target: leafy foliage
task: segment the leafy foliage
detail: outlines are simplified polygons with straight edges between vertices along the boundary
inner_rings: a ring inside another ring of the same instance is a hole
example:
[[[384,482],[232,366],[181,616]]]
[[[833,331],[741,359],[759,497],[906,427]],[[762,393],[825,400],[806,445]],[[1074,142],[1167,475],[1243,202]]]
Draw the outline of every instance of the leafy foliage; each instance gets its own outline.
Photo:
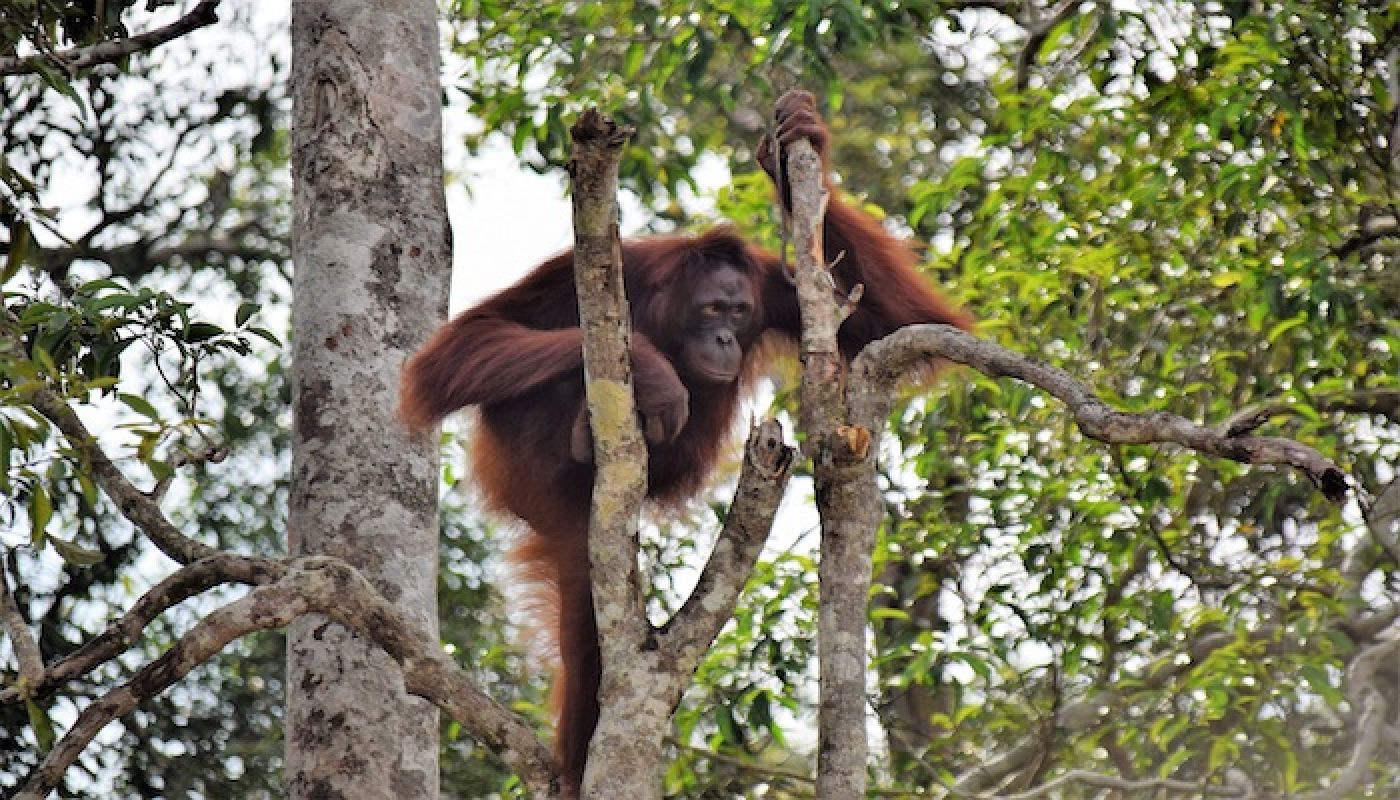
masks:
[[[1219,787],[1247,780],[1258,795],[1293,794],[1334,782],[1356,745],[1349,665],[1385,629],[1396,593],[1394,535],[1366,529],[1367,503],[1395,480],[1400,431],[1394,399],[1400,370],[1396,128],[1400,13],[1389,3],[1112,3],[962,2],[768,2],[685,7],[669,1],[517,4],[471,0],[451,5],[453,99],[480,124],[468,147],[504,135],[531,169],[561,167],[574,114],[597,103],[638,128],[622,177],[656,212],[658,225],[689,222],[696,170],[724,159],[737,177],[716,199],[717,213],[769,247],[778,243],[766,179],[747,163],[775,94],[793,84],[819,90],[828,106],[844,188],[862,194],[925,247],[929,275],[977,312],[983,334],[1066,369],[1127,410],[1171,410],[1211,424],[1270,405],[1264,429],[1310,442],[1352,470],[1358,502],[1337,513],[1291,475],[1142,446],[1108,448],[1083,438],[1056,405],[1023,386],[954,370],[936,392],[910,391],[884,441],[886,506],[871,619],[877,691],[870,699],[885,738],[873,778],[891,792],[961,784],[963,789],[1025,789],[1077,768],[1134,779],[1170,778]],[[286,373],[252,326],[280,314],[286,264],[283,95],[256,85],[218,88],[201,101],[133,107],[124,96],[164,96],[159,76],[138,60],[58,84],[15,80],[0,87],[5,299],[25,348],[0,355],[0,468],[10,520],[42,535],[7,541],[10,574],[57,575],[16,592],[51,657],[70,653],[128,599],[142,549],[20,398],[28,381],[121,404],[134,427],[130,452],[158,477],[171,454],[208,436],[232,446],[229,460],[192,467],[182,521],[228,545],[275,553],[285,492]],[[811,535],[789,532],[756,575],[676,716],[667,793],[689,797],[808,794],[813,716]],[[277,637],[252,638],[131,718],[130,736],[82,764],[93,776],[120,759],[123,796],[251,796],[276,792],[281,666]],[[514,647],[491,565],[497,531],[471,518],[471,494],[451,493],[443,516],[442,636],[498,697],[540,720],[547,718],[531,660]],[[0,785],[10,786],[81,697],[130,673],[119,661],[60,699],[1,711]],[[716,527],[726,508],[719,499],[649,539],[658,613],[672,606],[702,548],[685,530]],[[517,790],[499,764],[447,724],[444,785],[465,797]],[[95,224],[74,237],[44,191],[69,169],[54,153],[75,153],[102,189],[76,202]],[[84,42],[121,33],[108,22],[62,16],[73,4],[40,3],[48,42]],[[233,323],[214,330],[177,299],[210,292],[228,294]],[[159,653],[198,612],[184,609],[151,629],[139,655]],[[1,17],[0,41],[11,45],[39,30]],[[1397,777],[1379,757],[1358,797]],[[448,447],[444,482],[455,486],[460,453]],[[778,376],[774,406],[790,405],[790,382]]]
[[[1261,404],[1282,404],[1271,426],[1340,458],[1354,471],[1363,500],[1394,478],[1397,417],[1364,399],[1396,390],[1395,155],[1397,11],[1388,4],[1068,4],[1059,18],[1033,2],[866,6],[849,15],[838,4],[766,4],[691,10],[629,3],[547,7],[544,24],[525,12],[478,2],[459,6],[457,51],[467,59],[468,99],[486,134],[503,133],[536,169],[560,163],[565,119],[584,103],[614,108],[641,130],[624,179],[641,194],[671,197],[704,151],[730,155],[739,177],[719,198],[719,214],[775,246],[765,183],[744,161],[776,91],[794,83],[825,91],[837,144],[833,160],[846,181],[929,241],[929,273],[979,313],[981,333],[1067,369],[1127,410],[1167,409],[1212,423]],[[1047,748],[996,779],[1024,787],[1076,766],[1135,778],[1174,777],[1215,783],[1247,774],[1258,792],[1294,792],[1328,781],[1354,743],[1320,717],[1347,708],[1343,670],[1367,640],[1351,636],[1355,622],[1386,611],[1394,563],[1374,550],[1355,509],[1338,516],[1292,477],[1149,447],[1106,448],[1083,440],[1058,407],[1024,387],[957,372],[939,397],[916,399],[893,417],[886,525],[874,609],[880,710],[891,757],[877,778],[912,787],[954,783],[1023,738]],[[811,695],[771,676],[792,673],[780,616],[811,610],[811,596],[776,589],[766,572],[708,662],[678,719],[678,760],[667,779],[677,794],[726,796],[757,780],[792,789],[781,772]],[[658,214],[684,219],[684,210],[657,199]]]

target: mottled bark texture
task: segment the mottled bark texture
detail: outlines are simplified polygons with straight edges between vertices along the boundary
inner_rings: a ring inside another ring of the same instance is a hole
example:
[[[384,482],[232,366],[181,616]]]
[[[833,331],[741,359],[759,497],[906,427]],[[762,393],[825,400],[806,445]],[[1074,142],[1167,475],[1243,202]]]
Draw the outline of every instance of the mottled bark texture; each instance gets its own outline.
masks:
[[[655,630],[647,620],[637,558],[637,523],[646,488],[647,452],[637,424],[631,377],[630,316],[624,291],[616,205],[618,163],[630,132],[590,109],[572,129],[574,145],[570,168],[574,184],[575,272],[584,338],[585,373],[596,470],[589,534],[594,599],[602,653],[601,715],[591,743],[582,796],[602,800],[652,800],[660,796],[664,741],[670,717],[702,656],[729,617],[766,539],[795,455],[783,441],[782,427],[771,418],[756,426],[749,439],[732,510],[691,597],[666,627]]]
[[[865,729],[866,625],[874,543],[880,508],[870,428],[846,426],[847,408],[843,392],[845,371],[836,336],[844,315],[831,290],[833,282],[824,255],[822,232],[828,197],[820,157],[807,141],[790,144],[786,160],[792,207],[787,220],[795,251],[797,291],[802,316],[801,357],[801,417],[813,466],[816,500],[821,522],[818,631],[819,711],[817,795],[827,800],[864,797],[868,746]]]
[[[650,638],[637,563],[637,525],[646,490],[647,454],[637,421],[632,387],[630,314],[624,290],[617,203],[617,172],[624,146],[632,131],[590,108],[572,128],[573,148],[569,167],[573,182],[574,266],[583,335],[584,370],[596,469],[588,536],[594,599],[603,667],[601,687],[602,713],[590,747],[591,756],[583,790],[584,797],[654,797],[659,776],[661,730],[637,730],[646,720],[628,720],[640,699],[633,670],[648,668],[634,658]],[[666,714],[643,714],[653,722],[668,719]]]
[[[293,5],[293,250],[295,266],[293,312],[295,425],[288,528],[290,555],[332,555],[357,567],[381,594],[423,629],[436,634],[437,445],[434,436],[412,440],[394,418],[399,370],[406,359],[445,318],[451,254],[443,188],[437,10],[432,0],[297,0]],[[436,798],[438,713],[431,703],[405,693],[402,674],[389,657],[369,640],[314,614],[298,620],[289,628],[286,733],[286,788],[291,798]]]

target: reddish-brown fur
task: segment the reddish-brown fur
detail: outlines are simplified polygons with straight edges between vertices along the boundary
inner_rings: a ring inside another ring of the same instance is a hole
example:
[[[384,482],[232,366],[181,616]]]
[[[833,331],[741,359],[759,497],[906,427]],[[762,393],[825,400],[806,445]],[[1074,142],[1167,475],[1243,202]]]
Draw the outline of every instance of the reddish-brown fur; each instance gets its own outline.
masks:
[[[555,749],[564,780],[575,791],[582,778],[587,748],[598,714],[597,694],[601,670],[588,567],[587,532],[593,470],[571,458],[570,428],[583,401],[581,341],[570,252],[543,263],[521,281],[446,324],[405,367],[400,414],[409,426],[424,430],[460,407],[478,405],[481,419],[474,450],[475,474],[490,508],[520,518],[531,530],[513,553],[527,580],[551,588],[557,603],[557,641],[562,665],[555,684],[559,713]],[[754,346],[763,333],[794,341],[800,330],[795,293],[775,256],[747,245],[729,228],[717,228],[698,236],[666,236],[623,244],[625,280],[634,329],[633,355],[639,408],[646,412],[649,386],[673,376],[685,331],[678,323],[688,298],[709,269],[726,264],[747,274],[753,283],[756,324],[743,342],[744,368],[738,381],[725,385],[688,382],[690,417],[674,441],[649,445],[648,497],[662,504],[684,501],[699,491],[717,458],[745,387],[761,372],[768,349]],[[864,284],[864,296],[839,333],[843,352],[849,359],[866,344],[908,324],[939,322],[969,327],[971,317],[942,298],[915,270],[912,253],[872,218],[841,203],[833,193],[823,232],[829,260],[843,253],[834,271],[841,288]],[[818,120],[800,132],[825,151],[825,131]]]

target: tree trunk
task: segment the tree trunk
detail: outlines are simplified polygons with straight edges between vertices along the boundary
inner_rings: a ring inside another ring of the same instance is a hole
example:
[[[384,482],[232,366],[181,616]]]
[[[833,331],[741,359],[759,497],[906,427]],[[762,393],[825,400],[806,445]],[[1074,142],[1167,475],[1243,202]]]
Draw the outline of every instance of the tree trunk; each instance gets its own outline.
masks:
[[[437,10],[433,1],[299,0],[293,4],[293,251],[295,266],[293,311],[295,424],[288,528],[290,553],[337,555],[358,567],[384,596],[429,629],[437,631],[436,586],[438,454],[435,436],[412,440],[394,418],[401,364],[445,317],[451,251],[443,187]],[[438,714],[428,702],[405,694],[400,672],[383,652],[321,616],[300,619],[288,632],[285,786],[291,798],[434,798],[438,791]]]

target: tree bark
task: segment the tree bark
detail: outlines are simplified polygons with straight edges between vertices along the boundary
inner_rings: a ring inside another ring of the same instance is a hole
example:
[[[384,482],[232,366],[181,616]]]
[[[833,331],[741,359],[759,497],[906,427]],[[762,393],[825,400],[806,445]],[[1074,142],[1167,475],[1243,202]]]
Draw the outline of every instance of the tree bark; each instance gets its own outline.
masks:
[[[801,418],[813,467],[817,507],[821,521],[818,630],[819,710],[817,796],[829,800],[855,800],[865,795],[868,745],[865,727],[866,691],[866,633],[873,552],[881,508],[872,447],[872,428],[849,424],[843,365],[836,338],[842,315],[832,293],[829,266],[823,258],[822,227],[828,199],[819,156],[809,142],[799,141],[789,146],[787,164],[792,200],[790,223],[796,258],[797,291],[802,320],[801,351]]]
[[[646,489],[647,451],[637,424],[631,374],[630,317],[624,289],[616,196],[618,167],[631,128],[619,125],[592,108],[572,128],[573,147],[569,169],[573,180],[574,264],[583,337],[584,370],[596,466],[588,535],[595,607],[602,654],[601,714],[593,739],[582,795],[587,798],[655,798],[660,780],[661,746],[668,709],[647,707],[655,697],[649,677],[658,671],[645,609],[637,558],[637,524]]]
[[[394,418],[399,371],[406,358],[445,318],[451,247],[443,187],[437,17],[432,1],[300,0],[292,5],[293,81],[294,435],[288,529],[291,555],[333,555],[352,563],[401,611],[436,635],[437,437],[412,440]],[[432,798],[438,796],[438,713],[427,701],[405,694],[401,672],[381,649],[319,615],[299,619],[289,628],[286,724],[286,781],[288,798]]]

